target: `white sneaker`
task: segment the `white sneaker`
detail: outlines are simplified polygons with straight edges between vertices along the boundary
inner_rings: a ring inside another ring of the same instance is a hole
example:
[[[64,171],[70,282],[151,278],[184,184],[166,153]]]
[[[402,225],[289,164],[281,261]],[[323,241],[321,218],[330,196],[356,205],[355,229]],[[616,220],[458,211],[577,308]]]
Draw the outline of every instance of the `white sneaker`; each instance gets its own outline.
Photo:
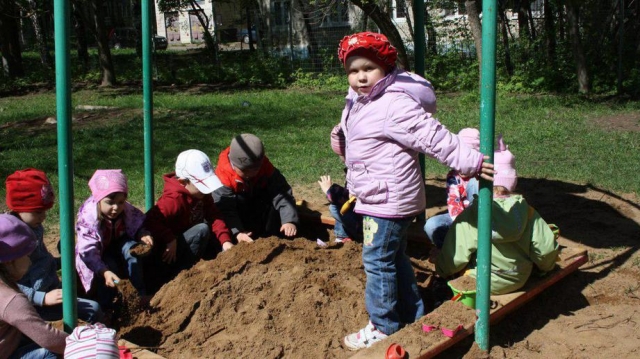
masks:
[[[344,343],[348,350],[357,350],[367,348],[375,343],[385,339],[389,336],[376,329],[374,325],[370,321],[364,328],[359,331],[355,333],[350,334],[344,337]]]

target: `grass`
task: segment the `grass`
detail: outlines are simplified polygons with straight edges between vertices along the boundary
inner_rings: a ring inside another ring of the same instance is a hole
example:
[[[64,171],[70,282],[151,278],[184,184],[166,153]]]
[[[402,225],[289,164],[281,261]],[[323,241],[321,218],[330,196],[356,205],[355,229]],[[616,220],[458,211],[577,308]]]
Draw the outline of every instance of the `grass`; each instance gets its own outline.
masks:
[[[264,141],[267,154],[293,185],[314,184],[320,175],[329,174],[339,182],[343,179],[342,165],[329,146],[329,131],[339,120],[344,101],[344,92],[292,88],[277,90],[255,90],[222,92],[192,91],[159,91],[154,94],[155,193],[157,199],[162,189],[162,174],[171,171],[178,152],[191,148],[203,149],[216,164],[219,152],[227,146],[234,135],[245,132],[254,133]],[[507,143],[517,159],[519,177],[553,179],[567,182],[585,184],[614,192],[640,194],[640,178],[633,173],[640,167],[640,131],[614,131],[594,124],[594,119],[640,113],[640,103],[544,95],[512,95],[498,94],[496,113],[496,134],[503,133]],[[144,185],[142,96],[139,88],[81,90],[72,94],[73,105],[100,105],[117,107],[126,111],[110,113],[103,119],[99,113],[73,113],[81,119],[72,124],[75,208],[89,195],[87,181],[97,168],[122,168],[129,178],[131,202],[141,207],[144,203]],[[4,178],[17,169],[35,167],[46,171],[57,190],[57,146],[55,125],[43,125],[45,117],[55,116],[55,93],[48,92],[16,97],[0,98],[0,129],[3,140],[0,146],[0,174]],[[457,132],[463,127],[477,126],[479,115],[479,98],[474,92],[453,94],[438,94],[438,117],[451,130]],[[444,177],[448,169],[435,161],[426,159],[426,178]],[[51,220],[57,219],[57,207],[53,208]]]

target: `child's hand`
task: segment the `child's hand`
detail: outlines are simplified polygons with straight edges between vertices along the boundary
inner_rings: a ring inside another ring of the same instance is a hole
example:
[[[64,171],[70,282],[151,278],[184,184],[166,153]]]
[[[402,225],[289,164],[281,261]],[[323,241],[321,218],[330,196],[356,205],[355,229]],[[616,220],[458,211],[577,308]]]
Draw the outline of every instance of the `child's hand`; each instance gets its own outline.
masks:
[[[62,289],[55,289],[46,293],[43,302],[43,306],[50,306],[60,304],[62,303]]]
[[[252,232],[246,232],[248,233],[240,232],[236,237],[237,241],[240,242],[245,242],[250,243],[254,241],[251,236],[252,236]]]
[[[162,260],[166,263],[172,264],[171,263],[175,262],[176,258],[177,248],[177,242],[175,239],[168,243],[167,243],[165,251],[162,256]]]
[[[286,223],[281,226],[280,231],[281,232],[286,236],[288,237],[292,237],[296,235],[297,231],[297,228],[295,224],[291,223]]]
[[[322,191],[326,194],[332,184],[330,176],[326,175],[328,176],[321,176],[319,182],[318,180],[318,184],[320,185]]]
[[[153,247],[154,243],[153,238],[151,235],[146,235],[140,238],[141,241],[151,247]]]
[[[484,179],[489,181],[493,181],[493,176],[495,173],[494,169],[493,171],[494,166],[493,164],[486,162],[483,161],[480,176]],[[484,156],[484,161],[489,160],[490,156]]]
[[[111,271],[108,270],[104,272],[104,277],[106,286],[113,288],[115,288],[120,279],[116,274]]]
[[[232,248],[233,246],[234,248],[234,244],[231,242],[227,242],[223,243],[222,247],[223,251],[226,251]]]

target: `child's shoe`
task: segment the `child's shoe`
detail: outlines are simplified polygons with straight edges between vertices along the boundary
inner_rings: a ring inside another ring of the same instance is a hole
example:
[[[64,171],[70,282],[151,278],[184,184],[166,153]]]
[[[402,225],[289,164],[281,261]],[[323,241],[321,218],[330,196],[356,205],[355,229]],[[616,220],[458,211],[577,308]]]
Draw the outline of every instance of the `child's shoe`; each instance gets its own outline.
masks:
[[[344,337],[344,343],[348,350],[357,350],[367,348],[375,343],[385,339],[389,336],[376,329],[374,325],[370,321],[366,327],[355,333],[350,334]]]

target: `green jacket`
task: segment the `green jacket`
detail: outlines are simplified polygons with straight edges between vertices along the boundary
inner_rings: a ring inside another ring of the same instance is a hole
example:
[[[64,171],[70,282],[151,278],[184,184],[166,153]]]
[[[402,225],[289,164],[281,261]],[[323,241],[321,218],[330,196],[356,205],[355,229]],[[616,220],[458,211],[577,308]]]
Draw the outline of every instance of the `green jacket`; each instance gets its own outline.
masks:
[[[533,264],[537,266],[540,271],[547,272],[554,268],[558,252],[558,246],[554,234],[547,224],[533,207],[529,206],[525,199],[520,194],[502,198],[494,198],[492,212],[491,294],[503,294],[515,291],[524,285],[532,272]],[[447,277],[461,271],[468,265],[474,268],[467,273],[475,279],[475,253],[477,249],[478,237],[477,223],[478,211],[478,200],[458,216],[447,233],[442,249],[436,260],[436,272],[443,277]]]

